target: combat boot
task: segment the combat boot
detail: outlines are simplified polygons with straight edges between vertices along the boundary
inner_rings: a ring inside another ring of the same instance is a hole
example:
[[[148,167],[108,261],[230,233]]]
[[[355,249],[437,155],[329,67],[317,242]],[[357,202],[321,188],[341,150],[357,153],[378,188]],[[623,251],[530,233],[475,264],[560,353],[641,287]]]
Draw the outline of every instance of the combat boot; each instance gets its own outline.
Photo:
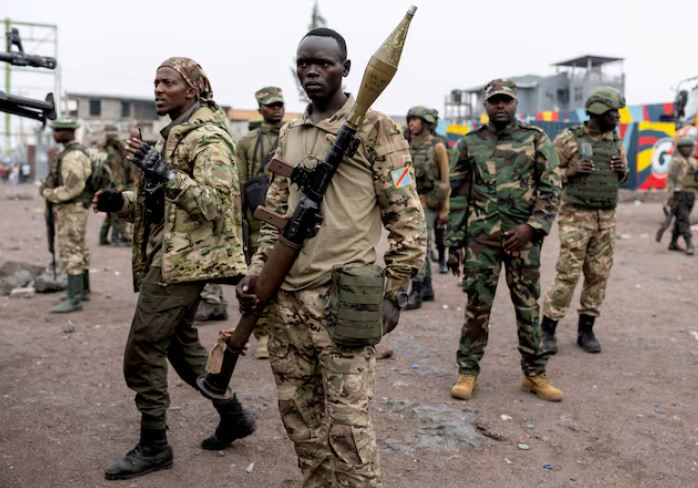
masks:
[[[461,374],[459,374],[458,379],[451,389],[450,393],[453,398],[465,400],[469,400],[472,396],[477,383],[477,376]]]
[[[207,321],[223,321],[228,319],[228,314],[226,305],[209,303],[201,301],[197,309],[195,320],[200,322]]]
[[[446,262],[445,252],[440,252],[439,257],[439,274],[448,274],[449,271]]]
[[[672,236],[672,238],[669,244],[668,249],[668,250],[672,251],[676,251],[683,252],[684,250],[678,243],[678,236]]]
[[[413,280],[412,283],[412,288],[408,298],[407,304],[405,308],[408,310],[411,310],[421,308],[422,304],[422,290],[423,286],[421,281]]]
[[[557,402],[562,400],[564,395],[562,391],[552,385],[547,377],[546,373],[543,372],[533,376],[524,376],[524,379],[522,383],[522,389],[535,394],[540,398],[544,400]]]
[[[128,452],[124,458],[108,467],[105,471],[105,478],[108,480],[121,480],[130,479],[163,469],[170,469],[173,464],[173,452],[171,447],[168,443],[165,430],[148,429],[141,427],[141,439],[134,449]]]
[[[579,314],[577,345],[587,352],[592,353],[597,353],[601,352],[601,347],[593,332],[593,328],[595,320],[594,316],[583,314]]]
[[[268,342],[269,337],[265,335],[258,338],[257,342],[257,346],[255,352],[255,358],[263,360],[264,359],[269,359]]]
[[[100,230],[99,241],[99,245],[110,245],[110,241],[108,240],[109,226],[109,225],[105,223],[101,226]]]
[[[213,400],[213,404],[220,416],[220,420],[214,434],[203,440],[200,446],[206,450],[222,450],[229,446],[234,440],[243,438],[248,436],[255,432],[256,428],[256,424],[254,416],[248,411],[243,408],[235,396],[229,400]]]
[[[553,320],[547,317],[548,316],[544,316],[541,322],[541,326],[543,338],[543,348],[548,354],[555,355],[558,350],[556,342],[555,333],[558,322],[557,320]]]
[[[694,247],[692,243],[692,237],[690,236],[686,236],[688,237],[684,237],[684,238],[686,242],[686,248],[685,253],[690,256],[694,255],[695,252]]]
[[[422,301],[433,301],[435,297],[434,292],[432,285],[432,281],[431,277],[425,277],[422,283],[422,287],[421,296]]]
[[[83,289],[83,274],[78,275],[67,275],[67,298],[63,301],[49,310],[50,313],[67,313],[82,310],[82,305],[81,305]]]

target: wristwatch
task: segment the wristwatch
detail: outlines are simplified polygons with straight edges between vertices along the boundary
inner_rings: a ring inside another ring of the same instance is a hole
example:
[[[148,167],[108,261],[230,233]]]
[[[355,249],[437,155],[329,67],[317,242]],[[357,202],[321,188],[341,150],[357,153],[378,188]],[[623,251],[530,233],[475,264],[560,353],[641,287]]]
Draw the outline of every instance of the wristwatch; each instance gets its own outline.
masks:
[[[404,290],[400,290],[396,292],[388,292],[385,296],[394,303],[399,310],[403,310],[406,308],[408,300],[408,295]]]

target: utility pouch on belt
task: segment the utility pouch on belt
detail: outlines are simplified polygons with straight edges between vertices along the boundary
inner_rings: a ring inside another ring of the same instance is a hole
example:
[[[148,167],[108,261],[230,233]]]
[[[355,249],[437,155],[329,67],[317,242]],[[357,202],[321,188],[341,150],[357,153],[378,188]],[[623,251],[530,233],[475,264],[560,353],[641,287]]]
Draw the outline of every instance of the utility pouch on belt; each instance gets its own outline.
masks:
[[[247,209],[248,208],[253,214],[257,207],[265,204],[266,195],[269,185],[269,177],[265,175],[261,175],[250,178],[243,184],[244,202]]]
[[[362,347],[379,343],[383,334],[382,314],[384,291],[384,269],[375,265],[336,266],[332,272],[332,285],[331,300],[329,308],[328,332],[330,337],[336,345],[348,347]]]

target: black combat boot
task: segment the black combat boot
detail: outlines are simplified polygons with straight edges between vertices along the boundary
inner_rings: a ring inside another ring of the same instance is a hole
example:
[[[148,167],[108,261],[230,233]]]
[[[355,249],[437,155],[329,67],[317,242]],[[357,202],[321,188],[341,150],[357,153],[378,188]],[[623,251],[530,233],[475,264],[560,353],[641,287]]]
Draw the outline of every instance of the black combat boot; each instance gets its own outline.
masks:
[[[685,253],[690,256],[694,255],[695,252],[694,247],[692,243],[692,237],[690,236],[686,236],[684,237],[686,244],[686,248]]]
[[[256,424],[255,419],[251,412],[244,409],[235,396],[229,400],[213,400],[213,404],[220,416],[220,420],[214,434],[203,440],[200,446],[206,450],[214,450],[218,451],[227,448],[234,440],[243,438],[252,434],[256,429]]]
[[[672,251],[676,251],[683,252],[684,250],[678,243],[678,236],[676,236],[672,235],[672,238],[668,247],[668,250]]]
[[[593,326],[595,321],[595,317],[590,315],[580,314],[579,316],[577,345],[581,347],[585,351],[591,353],[597,353],[601,352],[601,347],[593,332]]]
[[[421,308],[422,304],[422,290],[423,286],[421,281],[413,280],[412,283],[412,288],[408,298],[407,304],[405,308],[408,310],[411,310]]]
[[[553,320],[547,317],[548,316],[544,316],[541,322],[541,326],[543,338],[543,347],[546,352],[551,355],[555,355],[558,350],[555,337],[555,333],[558,322],[557,320]]]
[[[108,467],[105,471],[105,478],[109,480],[121,480],[134,478],[145,474],[164,469],[170,469],[173,464],[173,452],[171,446],[168,444],[165,430],[148,429],[141,427],[141,439],[134,449],[128,452],[124,458],[116,463]]]
[[[425,277],[422,283],[422,288],[421,295],[422,301],[433,301],[435,297],[432,285],[432,281],[431,277]]]

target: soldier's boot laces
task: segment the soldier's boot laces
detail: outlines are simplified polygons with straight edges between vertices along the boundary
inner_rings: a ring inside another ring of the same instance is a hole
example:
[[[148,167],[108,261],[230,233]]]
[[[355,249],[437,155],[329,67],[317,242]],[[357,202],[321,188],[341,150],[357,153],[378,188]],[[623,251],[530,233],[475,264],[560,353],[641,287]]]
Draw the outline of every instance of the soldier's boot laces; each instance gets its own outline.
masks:
[[[543,400],[557,402],[563,400],[564,393],[553,385],[552,384],[547,377],[546,373],[540,373],[533,376],[524,376],[522,384],[522,389],[533,393]]]
[[[689,237],[685,237],[686,244],[686,248],[685,253],[690,256],[694,255],[695,253],[694,247],[692,243],[692,239],[691,236],[687,236]]]
[[[413,280],[412,284],[412,288],[408,298],[407,304],[405,308],[408,310],[411,310],[421,308],[422,304],[422,281]]]
[[[543,348],[548,354],[555,355],[558,351],[555,335],[556,329],[558,322],[557,320],[553,320],[544,315],[542,320],[541,325],[543,340]]]
[[[265,335],[258,338],[257,345],[255,352],[255,358],[260,360],[269,358],[268,343],[269,338]]]
[[[67,280],[67,298],[63,301],[49,310],[50,313],[67,313],[82,310],[82,305],[81,305],[83,290],[83,274],[78,275],[68,275]]]
[[[597,353],[601,352],[601,346],[594,333],[593,328],[595,320],[595,317],[589,315],[581,314],[579,315],[578,330],[577,345],[585,351],[589,353]]]
[[[218,411],[220,415],[220,420],[214,434],[203,440],[200,446],[206,450],[222,450],[231,445],[234,440],[243,438],[248,436],[255,432],[256,428],[256,424],[255,419],[251,412],[244,410],[235,396],[233,399],[224,401],[214,400],[214,406]]]
[[[431,277],[425,277],[423,281],[421,296],[422,301],[433,301],[435,298],[434,289],[433,291],[432,281]]]
[[[450,392],[452,397],[459,399],[465,400],[469,400],[472,396],[477,383],[477,376],[467,375],[463,374],[459,374],[457,382],[452,387]]]
[[[130,479],[163,469],[170,469],[173,464],[173,451],[166,438],[166,430],[154,430],[141,428],[141,439],[134,449],[128,452],[124,458],[108,467],[105,471],[105,478],[109,480],[121,480]]]

